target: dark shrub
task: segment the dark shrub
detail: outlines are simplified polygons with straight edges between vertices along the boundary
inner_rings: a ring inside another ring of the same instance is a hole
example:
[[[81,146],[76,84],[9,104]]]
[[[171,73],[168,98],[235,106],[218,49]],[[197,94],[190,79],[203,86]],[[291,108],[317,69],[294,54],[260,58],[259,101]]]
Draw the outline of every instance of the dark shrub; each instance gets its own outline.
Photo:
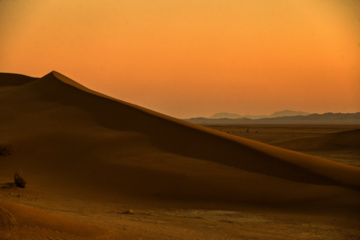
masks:
[[[26,184],[26,182],[19,172],[16,172],[14,175],[14,181],[16,186],[22,188],[24,188]]]

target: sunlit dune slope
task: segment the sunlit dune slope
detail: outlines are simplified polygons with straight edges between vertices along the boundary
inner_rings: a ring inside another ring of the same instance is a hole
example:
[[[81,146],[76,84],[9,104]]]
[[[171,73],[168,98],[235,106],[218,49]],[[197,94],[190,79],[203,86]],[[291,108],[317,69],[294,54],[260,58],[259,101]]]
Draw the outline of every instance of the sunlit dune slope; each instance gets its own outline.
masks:
[[[360,169],[345,165],[218,132],[163,115],[141,107],[102,95],[87,88],[56,72],[52,72],[45,76],[25,84],[0,93],[0,128],[1,132],[0,141],[13,146],[13,153],[1,160],[0,174],[11,174],[16,169],[22,169],[31,182],[78,193],[92,194],[93,198],[150,199],[156,201],[202,202],[206,201],[228,204],[250,203],[259,204],[279,204],[295,202],[299,204],[310,205],[325,199],[330,199],[326,204],[359,204],[359,192],[353,189],[360,188]],[[10,81],[7,75],[0,75],[0,82]]]
[[[62,239],[67,238],[76,239],[77,236],[85,237],[88,239],[94,239],[100,236],[103,232],[100,228],[84,224],[58,216],[40,211],[32,208],[12,203],[0,202],[0,236],[5,238],[3,239],[29,239],[33,236],[37,236],[38,239],[44,239],[45,236],[51,236],[55,239],[57,238]]]

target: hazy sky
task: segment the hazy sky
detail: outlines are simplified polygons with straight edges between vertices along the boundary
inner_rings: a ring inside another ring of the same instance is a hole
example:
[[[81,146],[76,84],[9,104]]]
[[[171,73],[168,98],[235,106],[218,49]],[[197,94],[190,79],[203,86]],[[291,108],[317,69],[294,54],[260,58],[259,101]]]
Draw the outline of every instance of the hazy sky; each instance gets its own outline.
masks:
[[[88,87],[120,99],[177,117],[209,116],[217,112],[229,112],[243,114],[266,114],[286,109],[314,112],[360,112],[360,3],[356,0],[160,0],[0,0],[0,72],[13,72],[40,77],[54,69]]]

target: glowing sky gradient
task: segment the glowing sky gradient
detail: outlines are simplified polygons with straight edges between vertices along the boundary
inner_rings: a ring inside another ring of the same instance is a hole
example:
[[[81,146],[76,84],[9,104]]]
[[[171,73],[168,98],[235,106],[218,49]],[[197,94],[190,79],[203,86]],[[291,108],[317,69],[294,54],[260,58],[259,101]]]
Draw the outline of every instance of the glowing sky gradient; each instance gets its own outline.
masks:
[[[275,111],[287,109],[311,112],[360,112],[360,43],[359,1],[353,0],[173,0],[109,0],[105,1],[87,0],[1,0],[0,5],[0,72],[13,72],[40,77],[54,69],[88,87],[120,99],[180,118],[211,115],[217,112],[229,112],[241,114],[269,114]]]

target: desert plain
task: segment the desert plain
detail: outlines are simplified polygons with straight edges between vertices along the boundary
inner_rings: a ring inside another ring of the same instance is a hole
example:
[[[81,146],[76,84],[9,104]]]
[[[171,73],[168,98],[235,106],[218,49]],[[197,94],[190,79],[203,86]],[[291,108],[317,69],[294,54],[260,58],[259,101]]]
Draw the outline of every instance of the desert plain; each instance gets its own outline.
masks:
[[[85,87],[57,72],[52,72],[41,78],[34,78],[22,75],[5,73],[0,74],[0,145],[7,149],[0,156],[0,240],[23,239],[217,239],[360,239],[360,209],[359,126],[258,125],[254,126],[199,126],[177,119],[98,93]],[[10,185],[15,172],[21,172],[27,183],[24,189]]]

